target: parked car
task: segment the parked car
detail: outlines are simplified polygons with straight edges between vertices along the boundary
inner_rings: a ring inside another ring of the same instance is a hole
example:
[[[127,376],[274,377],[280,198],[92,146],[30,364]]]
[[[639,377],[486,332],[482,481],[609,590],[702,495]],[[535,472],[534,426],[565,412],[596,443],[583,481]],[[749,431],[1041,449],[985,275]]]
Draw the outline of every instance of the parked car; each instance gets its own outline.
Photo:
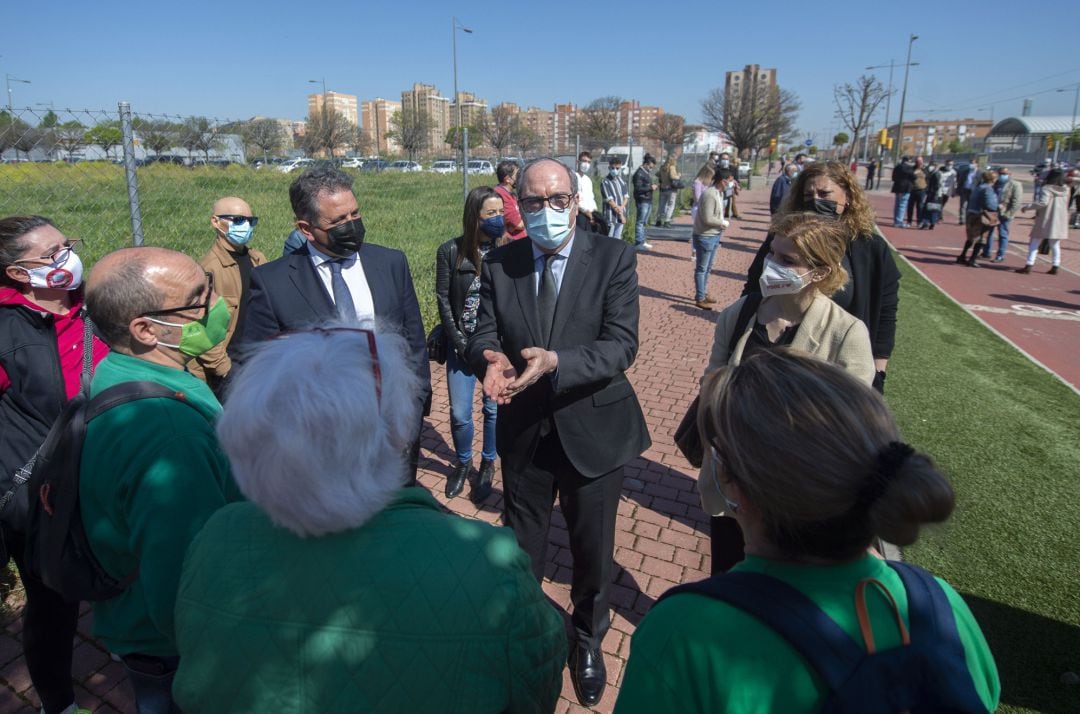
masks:
[[[359,157],[348,157],[343,159],[339,167],[343,168],[362,169],[365,161]]]
[[[429,170],[434,173],[445,174],[454,173],[458,170],[457,167],[456,161],[450,160],[440,160],[434,162]]]
[[[381,171],[387,170],[390,165],[387,161],[380,159],[369,159],[363,161],[362,170],[366,172]]]
[[[400,160],[392,163],[387,169],[388,171],[411,172],[418,172],[422,170],[422,166],[418,163],[413,161],[408,161]]]
[[[467,167],[467,174],[486,175],[495,175],[495,170],[490,161],[484,160],[469,160]]]
[[[278,171],[285,173],[289,173],[298,168],[302,169],[307,167],[314,163],[314,160],[309,158],[295,158],[287,161],[278,166]]]

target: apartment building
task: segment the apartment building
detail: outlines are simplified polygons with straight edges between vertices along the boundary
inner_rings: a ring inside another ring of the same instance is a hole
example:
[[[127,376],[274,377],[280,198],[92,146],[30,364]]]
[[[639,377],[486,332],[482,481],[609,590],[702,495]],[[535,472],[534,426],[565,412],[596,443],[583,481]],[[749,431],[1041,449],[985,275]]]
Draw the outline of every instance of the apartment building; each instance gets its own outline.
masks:
[[[379,98],[362,101],[362,129],[372,150],[380,155],[389,154],[395,154],[400,152],[400,146],[396,140],[388,136],[391,131],[391,117],[402,108],[401,102]]]
[[[988,119],[963,118],[946,120],[929,120],[917,119],[904,122],[902,143],[900,153],[910,155],[930,155],[936,151],[941,152],[947,144],[955,140],[964,143],[973,148],[981,149],[987,135],[992,127],[992,122]],[[899,128],[897,123],[888,128],[888,135],[896,145]]]
[[[411,89],[403,91],[401,97],[402,112],[414,111],[426,113],[430,123],[428,137],[428,150],[437,153],[447,150],[446,137],[451,127],[450,118],[450,99],[441,95],[435,86],[416,82]]]
[[[326,104],[336,113],[345,117],[352,126],[359,126],[359,117],[357,96],[338,92],[328,91],[325,95]],[[323,93],[308,94],[308,115],[311,116],[321,112],[324,98]]]

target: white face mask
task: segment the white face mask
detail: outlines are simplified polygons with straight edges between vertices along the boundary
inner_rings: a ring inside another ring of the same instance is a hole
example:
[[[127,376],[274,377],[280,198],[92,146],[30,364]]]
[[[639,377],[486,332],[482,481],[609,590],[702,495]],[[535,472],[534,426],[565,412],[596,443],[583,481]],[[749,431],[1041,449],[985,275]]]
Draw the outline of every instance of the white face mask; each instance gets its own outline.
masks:
[[[83,266],[81,260],[73,250],[66,250],[66,256],[48,265],[30,269],[20,266],[16,266],[25,271],[30,279],[30,286],[34,288],[43,289],[76,290],[82,283]]]
[[[541,210],[534,213],[523,212],[524,219],[528,236],[539,248],[549,250],[557,248],[569,237],[571,230],[570,215],[571,211],[570,207],[563,211],[557,211],[545,205]]]
[[[588,162],[584,161],[579,164],[580,169],[580,173],[584,174],[588,172],[592,165]]]
[[[763,297],[768,297],[776,295],[792,294],[800,292],[809,283],[806,279],[814,270],[810,270],[800,276],[793,268],[782,266],[766,256],[762,274],[759,280],[760,291]]]

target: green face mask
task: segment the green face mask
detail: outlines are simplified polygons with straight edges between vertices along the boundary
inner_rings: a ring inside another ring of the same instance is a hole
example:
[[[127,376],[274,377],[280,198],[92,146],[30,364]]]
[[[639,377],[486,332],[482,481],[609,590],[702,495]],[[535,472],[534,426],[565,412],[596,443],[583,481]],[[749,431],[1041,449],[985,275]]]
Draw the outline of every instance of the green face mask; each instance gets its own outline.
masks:
[[[201,355],[222,342],[226,337],[231,316],[223,297],[219,297],[202,319],[186,323],[174,323],[148,318],[152,321],[163,325],[181,328],[181,338],[179,344],[170,344],[159,342],[161,346],[177,349],[184,354],[193,357]]]

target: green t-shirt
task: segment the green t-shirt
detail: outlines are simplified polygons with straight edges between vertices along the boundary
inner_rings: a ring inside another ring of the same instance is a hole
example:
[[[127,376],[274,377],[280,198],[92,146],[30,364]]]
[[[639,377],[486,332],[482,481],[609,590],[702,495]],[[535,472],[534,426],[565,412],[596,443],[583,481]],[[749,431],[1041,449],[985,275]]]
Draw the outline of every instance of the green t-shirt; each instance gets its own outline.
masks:
[[[671,712],[819,712],[828,692],[826,685],[788,642],[757,618],[733,606],[702,595],[685,594],[666,599],[650,611],[633,636],[630,657],[615,710],[616,714]],[[805,566],[750,557],[733,569],[737,571],[762,573],[778,578],[805,594],[858,643],[862,642],[854,604],[855,585],[865,577],[880,580],[893,596],[907,625],[907,598],[899,576],[880,559],[868,555],[853,562],[834,566]],[[995,710],[1001,692],[995,663],[983,635],[966,604],[949,585],[938,579],[953,609],[967,664],[977,692],[989,711]],[[900,646],[899,632],[886,599],[875,587],[867,590],[868,608],[878,651]]]
[[[112,351],[97,367],[91,387],[92,396],[117,383],[141,380],[152,381],[184,393],[190,405],[159,398],[139,400],[109,410],[88,424],[80,468],[80,504],[84,524],[93,552],[112,577],[123,578],[138,568],[138,578],[118,597],[94,604],[94,631],[115,654],[139,653],[158,656],[175,655],[173,612],[182,563],[188,545],[212,513],[227,503],[243,499],[232,478],[227,459],[218,447],[213,422],[222,408],[205,383],[182,370],[162,366]]]

